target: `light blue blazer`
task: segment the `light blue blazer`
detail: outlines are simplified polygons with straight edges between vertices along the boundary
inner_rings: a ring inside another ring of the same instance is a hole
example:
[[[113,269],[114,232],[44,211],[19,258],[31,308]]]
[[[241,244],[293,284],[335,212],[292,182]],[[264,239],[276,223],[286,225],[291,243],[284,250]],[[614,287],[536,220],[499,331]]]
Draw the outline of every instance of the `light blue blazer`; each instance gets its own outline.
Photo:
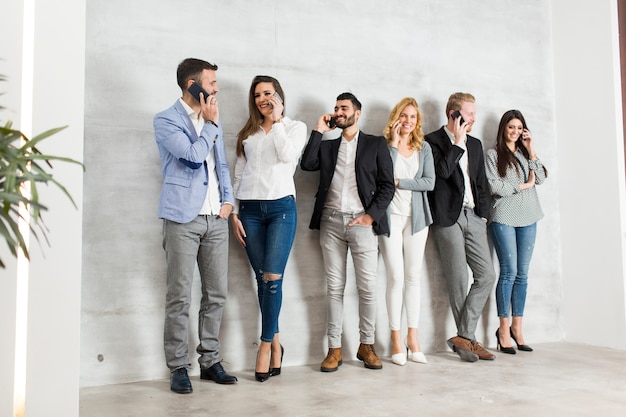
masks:
[[[434,162],[430,145],[424,140],[422,149],[419,153],[419,168],[414,178],[399,179],[398,189],[412,190],[412,206],[411,210],[412,234],[416,233],[433,223],[427,196],[427,191],[433,191],[435,184],[435,177]],[[397,148],[389,147],[389,149],[394,166],[395,166],[398,153]],[[389,208],[386,213],[389,217]]]
[[[180,223],[188,223],[199,214],[206,196],[208,185],[208,171],[206,161],[209,152],[214,152],[217,178],[219,186],[221,204],[234,203],[234,199],[230,175],[224,145],[222,128],[209,123],[205,124],[199,137],[183,105],[177,100],[174,105],[155,116],[153,123],[156,140],[162,165],[163,182],[160,197],[158,212],[158,217]]]

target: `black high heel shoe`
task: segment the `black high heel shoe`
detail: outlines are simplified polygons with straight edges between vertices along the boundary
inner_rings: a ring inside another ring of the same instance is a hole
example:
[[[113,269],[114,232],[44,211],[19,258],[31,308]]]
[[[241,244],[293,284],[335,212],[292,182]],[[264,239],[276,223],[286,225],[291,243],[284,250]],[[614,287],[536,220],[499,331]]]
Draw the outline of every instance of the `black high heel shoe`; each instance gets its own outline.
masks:
[[[268,372],[260,373],[262,372],[256,372],[255,370],[255,377],[256,381],[260,382],[264,382],[269,379],[270,375],[270,373]]]
[[[281,367],[275,368],[271,368],[270,366],[269,372],[269,376],[278,376],[281,374],[281,370],[284,353],[284,348],[281,343]]]
[[[534,350],[528,345],[518,343],[514,334],[512,330],[512,328],[510,328],[510,333],[512,340],[516,343],[518,350],[522,351],[531,352]]]
[[[499,329],[497,329],[495,334],[497,339],[497,349],[504,353],[511,354],[516,354],[516,353],[515,349],[511,346],[512,347],[506,347],[502,346],[500,341],[499,334]]]
[[[271,368],[269,368],[268,372],[257,372],[256,369],[256,365],[255,368],[255,377],[256,381],[260,382],[264,382],[269,379],[270,375]],[[258,360],[258,355],[257,357],[257,362]]]

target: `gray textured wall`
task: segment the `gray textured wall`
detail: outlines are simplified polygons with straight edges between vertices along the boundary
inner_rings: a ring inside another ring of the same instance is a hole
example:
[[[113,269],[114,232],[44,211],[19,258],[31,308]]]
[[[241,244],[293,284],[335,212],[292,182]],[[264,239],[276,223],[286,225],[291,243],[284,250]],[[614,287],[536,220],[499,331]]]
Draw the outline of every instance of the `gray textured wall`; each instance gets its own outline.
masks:
[[[559,177],[556,156],[550,8],[550,1],[477,0],[460,2],[430,0],[348,1],[221,1],[114,0],[87,3],[86,81],[84,217],[81,357],[82,386],[166,377],[162,350],[162,328],[165,270],[157,208],[161,179],[160,164],[152,130],[152,115],[172,104],[181,95],[175,79],[176,65],[189,55],[217,63],[221,117],[233,169],[235,136],[247,116],[246,93],[255,74],[276,75],[285,89],[286,114],[312,127],[321,113],[331,111],[338,93],[352,90],[364,104],[361,130],[380,134],[392,106],[403,96],[414,96],[421,105],[426,133],[444,124],[444,106],[450,92],[467,91],[476,95],[478,115],[473,134],[482,139],[485,148],[492,147],[500,114],[513,107],[523,111],[536,139],[538,153],[551,172],[550,180],[539,188],[546,217],[541,222],[531,272],[526,321],[526,340],[539,342],[559,340],[562,336],[558,185]],[[285,275],[281,338],[286,350],[285,365],[318,364],[326,353],[324,288],[317,231],[307,230],[318,175],[296,171],[299,222],[295,245]],[[240,371],[253,369],[260,328],[255,286],[244,252],[232,238],[230,246],[230,292],[222,328],[223,356],[229,370]],[[429,241],[423,282],[420,341],[426,353],[445,349],[445,340],[455,332],[436,250]],[[346,294],[344,344],[348,357],[354,356],[358,343],[357,316],[354,281],[350,279]],[[384,301],[385,277],[381,262],[377,340],[378,352],[389,356],[388,329]],[[493,297],[486,307],[477,337],[493,348],[497,323]],[[196,330],[191,328],[192,347]]]

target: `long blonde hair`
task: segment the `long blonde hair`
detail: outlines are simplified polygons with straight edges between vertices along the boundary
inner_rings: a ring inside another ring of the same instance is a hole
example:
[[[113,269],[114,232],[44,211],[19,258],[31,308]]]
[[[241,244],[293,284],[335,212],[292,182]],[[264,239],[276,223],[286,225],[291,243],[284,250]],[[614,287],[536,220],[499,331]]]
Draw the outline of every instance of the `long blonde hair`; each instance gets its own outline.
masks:
[[[410,131],[408,144],[410,148],[421,151],[424,139],[424,135],[422,131],[422,118],[417,101],[411,97],[405,97],[393,107],[390,113],[389,118],[383,133],[383,134],[389,144],[392,141],[391,132],[393,128],[393,124],[399,119],[401,113],[407,106],[411,106],[415,108],[417,112],[417,118],[415,127],[411,133]]]

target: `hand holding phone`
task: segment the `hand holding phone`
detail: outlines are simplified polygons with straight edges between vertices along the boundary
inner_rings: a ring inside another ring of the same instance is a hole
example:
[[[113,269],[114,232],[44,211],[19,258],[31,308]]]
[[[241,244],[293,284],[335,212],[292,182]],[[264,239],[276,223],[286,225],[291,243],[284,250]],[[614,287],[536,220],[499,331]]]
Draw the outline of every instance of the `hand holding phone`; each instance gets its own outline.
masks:
[[[451,116],[453,120],[456,120],[459,116],[460,118],[460,125],[461,125],[466,122],[465,121],[461,115],[459,110],[457,110],[453,112]]]
[[[276,90],[273,95],[273,96],[277,98],[278,101],[282,104],[283,104],[283,100],[279,93]],[[274,107],[271,101],[271,99],[269,103],[272,108]]]
[[[463,143],[467,140],[466,130],[467,126],[464,127],[465,121],[461,115],[458,109],[451,114],[451,118],[455,121],[452,132],[454,135],[454,142],[457,146]],[[459,119],[459,123],[460,124],[456,125],[456,120]]]
[[[391,126],[390,132],[391,140],[391,146],[397,148],[400,138],[400,131],[402,124],[400,120],[396,120]]]
[[[219,123],[219,110],[217,100],[215,96],[210,94],[205,90],[197,83],[193,82],[188,89],[189,93],[200,103],[202,116],[206,122],[210,122],[216,125]],[[200,93],[202,93],[205,102],[200,102]]]
[[[402,124],[399,119],[395,121],[392,126],[392,132],[393,132],[398,135],[400,134],[400,129],[401,131]]]
[[[209,98],[210,94],[200,86],[200,84],[194,82],[189,86],[188,90],[191,95],[199,102],[200,102],[200,93],[203,93],[205,103],[206,102],[207,102]]]
[[[332,114],[327,113],[320,116],[317,122],[316,126],[314,130],[319,132],[323,134],[332,130],[336,127],[336,124]]]

